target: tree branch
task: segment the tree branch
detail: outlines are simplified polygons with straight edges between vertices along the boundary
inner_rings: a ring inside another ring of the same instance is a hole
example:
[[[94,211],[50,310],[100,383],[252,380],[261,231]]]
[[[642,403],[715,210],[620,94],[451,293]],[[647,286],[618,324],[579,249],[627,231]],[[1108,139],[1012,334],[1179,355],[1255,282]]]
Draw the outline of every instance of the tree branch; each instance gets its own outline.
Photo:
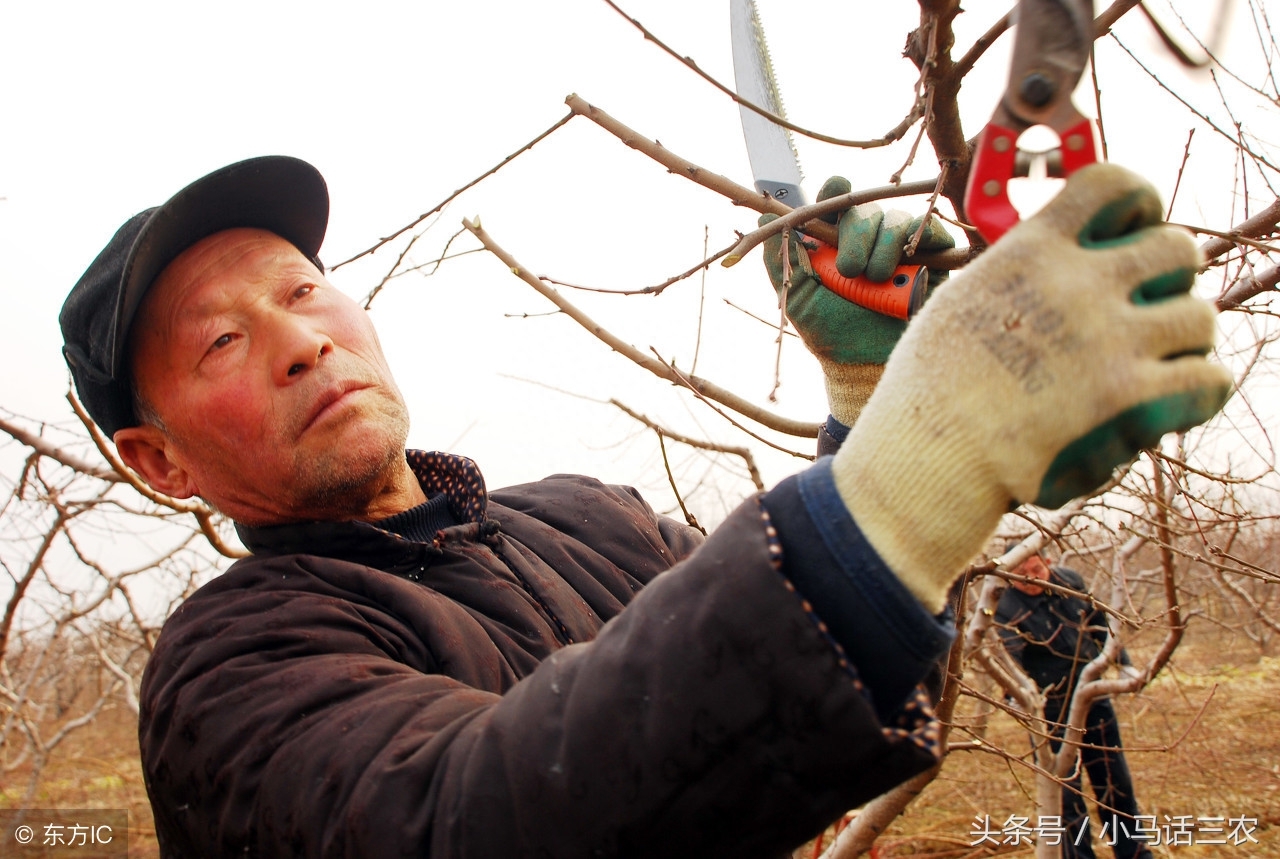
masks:
[[[747,207],[759,212],[786,216],[794,210],[772,197],[743,186],[726,177],[709,171],[667,149],[661,144],[645,137],[574,93],[565,99],[571,111],[592,121],[630,147],[647,155],[671,171],[727,198],[735,205]],[[843,210],[856,202],[866,202],[893,197],[932,193],[935,182],[890,186],[837,198],[855,202],[835,203],[829,201],[804,208],[806,212],[819,206],[818,213],[829,213]],[[925,265],[931,268],[960,268],[972,258],[968,249],[956,249],[939,253],[902,258],[904,263]],[[803,223],[804,232],[829,244],[835,245],[838,239],[835,226],[819,220],[812,220],[817,214],[809,214]]]
[[[776,114],[739,96],[734,90],[726,86],[702,70],[691,57],[681,56],[650,31],[636,19],[628,15],[611,0],[603,1],[641,32],[646,40],[652,42],[667,54],[680,62],[719,91],[741,106],[793,132],[809,138],[834,145],[866,149],[886,146],[902,138],[906,132],[923,114],[923,105],[918,98],[901,122],[882,137],[868,140],[851,140],[828,135],[799,126]]]
[[[464,218],[462,223],[484,246],[507,266],[509,270],[553,303],[564,313],[612,349],[658,377],[677,384],[689,384],[700,394],[724,405],[766,427],[785,434],[813,438],[817,436],[818,424],[793,420],[768,412],[745,399],[701,378],[677,374],[665,364],[650,357],[614,335],[525,268],[493,240],[479,224]]]

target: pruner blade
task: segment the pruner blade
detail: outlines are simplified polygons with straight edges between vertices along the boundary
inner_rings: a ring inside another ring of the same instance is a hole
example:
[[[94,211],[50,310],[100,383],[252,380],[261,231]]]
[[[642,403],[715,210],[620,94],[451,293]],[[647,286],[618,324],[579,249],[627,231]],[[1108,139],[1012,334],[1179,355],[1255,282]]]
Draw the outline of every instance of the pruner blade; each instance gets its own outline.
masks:
[[[1093,38],[1093,0],[1019,0],[1016,15],[1016,31],[1008,85],[992,116],[979,137],[970,170],[965,197],[966,216],[988,242],[994,242],[1017,223],[1020,217],[1008,198],[1007,183],[1018,171],[1018,138],[1027,128],[1046,126],[1058,134],[1060,174],[1066,176],[1098,159],[1093,122],[1077,110],[1071,97],[1088,62]]]

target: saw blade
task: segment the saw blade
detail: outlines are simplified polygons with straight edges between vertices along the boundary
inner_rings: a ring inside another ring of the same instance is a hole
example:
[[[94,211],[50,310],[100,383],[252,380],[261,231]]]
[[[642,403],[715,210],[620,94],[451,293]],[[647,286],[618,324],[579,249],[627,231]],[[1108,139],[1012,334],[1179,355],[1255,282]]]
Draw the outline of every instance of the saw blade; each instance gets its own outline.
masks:
[[[772,195],[793,207],[802,205],[804,201],[800,186],[803,176],[792,136],[786,128],[746,107],[738,105],[750,162],[757,190]],[[752,0],[731,0],[730,21],[735,79],[738,96],[785,119],[785,112],[756,3]]]

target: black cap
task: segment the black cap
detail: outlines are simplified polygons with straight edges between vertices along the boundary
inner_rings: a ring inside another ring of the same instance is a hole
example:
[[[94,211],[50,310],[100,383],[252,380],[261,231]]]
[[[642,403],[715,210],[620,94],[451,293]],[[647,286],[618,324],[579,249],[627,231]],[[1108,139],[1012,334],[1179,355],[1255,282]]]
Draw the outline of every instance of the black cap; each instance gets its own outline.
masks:
[[[190,184],[160,206],[139,213],[122,226],[74,286],[63,305],[59,319],[65,341],[63,349],[80,399],[93,419],[110,438],[118,429],[137,424],[126,352],[130,327],[140,303],[157,276],[182,252],[207,236],[230,228],[249,227],[267,230],[289,241],[321,268],[317,255],[327,227],[329,204],[326,184],[314,166],[293,157],[264,156],[226,166]]]

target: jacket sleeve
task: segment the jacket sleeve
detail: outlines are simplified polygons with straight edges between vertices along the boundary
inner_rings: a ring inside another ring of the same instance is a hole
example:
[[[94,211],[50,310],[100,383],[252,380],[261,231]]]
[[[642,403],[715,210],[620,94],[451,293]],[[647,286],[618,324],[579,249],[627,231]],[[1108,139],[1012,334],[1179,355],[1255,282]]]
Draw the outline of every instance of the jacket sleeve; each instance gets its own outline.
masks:
[[[949,609],[936,618],[930,615],[876,553],[857,526],[836,490],[829,457],[823,457],[810,469],[784,481],[763,499],[782,545],[782,571],[811,609],[821,626],[857,671],[860,680],[881,720],[887,723],[947,652],[955,635]]]
[[[917,707],[913,729],[883,725],[857,673],[787,580],[765,508],[754,498],[742,506],[693,554],[649,585],[590,642],[558,649],[523,678],[472,676],[440,661],[428,641],[463,640],[476,633],[474,619],[425,588],[352,564],[345,590],[308,568],[306,556],[289,556],[254,566],[253,581],[229,575],[187,602],[167,625],[144,681],[140,732],[148,789],[157,810],[157,829],[165,856],[702,856],[769,857],[802,842],[835,818],[934,763],[935,722]],[[431,628],[415,628],[416,616],[431,617]]]

